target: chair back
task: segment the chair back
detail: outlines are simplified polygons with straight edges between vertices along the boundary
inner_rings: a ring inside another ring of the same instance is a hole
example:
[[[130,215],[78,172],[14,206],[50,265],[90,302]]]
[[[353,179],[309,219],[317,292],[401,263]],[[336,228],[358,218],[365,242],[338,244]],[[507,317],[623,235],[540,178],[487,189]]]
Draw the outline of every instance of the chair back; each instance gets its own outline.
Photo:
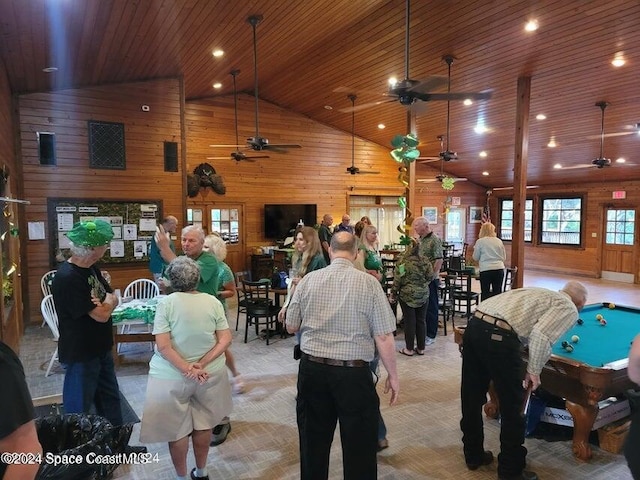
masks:
[[[55,275],[58,270],[50,270],[43,275],[40,282],[41,289],[44,297],[51,294],[51,284]]]
[[[511,290],[513,282],[515,281],[515,278],[517,274],[518,269],[517,266],[516,267],[506,268],[505,271],[504,279],[503,284],[503,292],[509,290]]]
[[[59,339],[59,332],[58,319],[53,299],[53,295],[49,294],[41,301],[41,313],[46,323],[49,327],[56,341]]]
[[[270,282],[266,281],[255,281],[242,280],[242,290],[244,294],[247,311],[247,316],[263,316],[272,314],[273,305],[269,296],[270,286]]]
[[[137,279],[130,283],[125,289],[122,297],[130,297],[134,299],[150,299],[160,295],[160,291],[158,285],[150,279]]]

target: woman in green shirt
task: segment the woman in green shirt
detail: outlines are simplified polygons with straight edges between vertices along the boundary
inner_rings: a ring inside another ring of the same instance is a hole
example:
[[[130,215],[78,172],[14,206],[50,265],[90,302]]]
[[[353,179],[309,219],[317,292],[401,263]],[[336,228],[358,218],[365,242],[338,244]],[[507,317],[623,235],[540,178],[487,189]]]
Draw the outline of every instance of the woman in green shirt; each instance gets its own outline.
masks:
[[[363,228],[360,238],[360,243],[357,261],[364,266],[364,270],[375,277],[381,284],[384,280],[384,269],[382,264],[382,260],[378,251],[378,232],[376,227],[372,225],[368,225]]]

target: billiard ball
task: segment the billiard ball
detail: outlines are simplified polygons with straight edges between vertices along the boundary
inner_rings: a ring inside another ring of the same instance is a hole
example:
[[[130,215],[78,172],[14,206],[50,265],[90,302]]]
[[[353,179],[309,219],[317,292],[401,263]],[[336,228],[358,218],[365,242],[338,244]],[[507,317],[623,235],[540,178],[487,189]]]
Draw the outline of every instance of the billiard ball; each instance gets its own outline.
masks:
[[[563,341],[561,345],[562,345],[563,348],[567,348],[565,347],[569,346],[569,341],[568,343],[565,339],[565,341]]]
[[[569,353],[573,352],[574,348],[573,346],[569,344],[565,348],[565,350]]]
[[[600,321],[600,323],[602,326],[606,326],[607,322],[603,317]]]
[[[613,303],[609,303],[609,309],[615,309],[615,304]]]
[[[580,317],[577,321],[578,325],[583,325],[584,322]]]
[[[600,321],[601,320],[604,318],[602,314],[598,314],[595,316],[596,320]]]
[[[571,341],[574,343],[578,343],[580,339],[578,335],[574,335],[571,337]]]

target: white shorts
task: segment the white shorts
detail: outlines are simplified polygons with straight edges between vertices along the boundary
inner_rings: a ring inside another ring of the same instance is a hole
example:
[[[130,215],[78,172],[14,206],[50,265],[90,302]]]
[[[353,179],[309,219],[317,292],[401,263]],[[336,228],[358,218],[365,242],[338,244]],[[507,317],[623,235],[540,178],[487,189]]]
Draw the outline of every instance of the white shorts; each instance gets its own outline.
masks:
[[[208,430],[218,425],[223,418],[231,413],[232,409],[231,387],[228,378],[226,367],[222,368],[211,374],[206,383],[202,385],[193,380],[185,378],[176,380],[159,379],[149,375],[143,413],[140,437],[141,443],[155,443],[176,441],[189,435],[193,430]]]

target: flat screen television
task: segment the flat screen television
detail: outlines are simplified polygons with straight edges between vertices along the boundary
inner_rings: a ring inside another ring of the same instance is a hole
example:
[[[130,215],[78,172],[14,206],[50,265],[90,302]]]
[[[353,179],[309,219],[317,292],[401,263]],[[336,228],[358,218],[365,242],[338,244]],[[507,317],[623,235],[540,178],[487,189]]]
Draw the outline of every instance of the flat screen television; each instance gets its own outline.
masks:
[[[306,226],[314,226],[317,222],[317,208],[316,204],[264,204],[264,225],[265,239],[282,240],[291,235],[301,219]]]

